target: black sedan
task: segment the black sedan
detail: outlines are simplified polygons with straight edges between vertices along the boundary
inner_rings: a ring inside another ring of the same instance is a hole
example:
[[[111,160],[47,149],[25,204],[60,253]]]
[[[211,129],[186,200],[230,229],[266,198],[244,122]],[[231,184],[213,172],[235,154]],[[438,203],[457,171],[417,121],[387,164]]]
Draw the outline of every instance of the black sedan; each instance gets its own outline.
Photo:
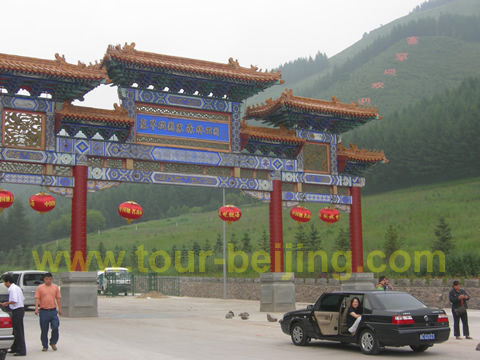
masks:
[[[448,340],[450,332],[449,322],[445,311],[437,308],[430,308],[408,293],[393,291],[340,291],[322,294],[314,305],[309,305],[307,309],[294,311],[286,313],[280,321],[282,330],[285,334],[290,335],[293,343],[299,346],[308,344],[311,339],[327,340],[358,344],[363,353],[373,355],[378,353],[384,346],[410,346],[413,351],[420,352],[424,351],[435,344]],[[356,332],[352,334],[348,331],[347,322],[347,310],[355,296],[361,301],[358,312],[362,316]]]

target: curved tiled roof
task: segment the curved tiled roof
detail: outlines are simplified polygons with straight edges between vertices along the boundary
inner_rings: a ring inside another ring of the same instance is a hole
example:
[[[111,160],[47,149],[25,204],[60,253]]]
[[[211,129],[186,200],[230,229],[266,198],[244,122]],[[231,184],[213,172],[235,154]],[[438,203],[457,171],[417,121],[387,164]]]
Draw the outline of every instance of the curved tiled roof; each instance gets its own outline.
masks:
[[[120,123],[133,125],[135,119],[128,117],[128,111],[122,107],[121,107],[114,103],[114,110],[109,110],[86,107],[75,106],[67,102],[64,102],[62,110],[56,112],[56,114],[66,117],[81,120],[98,121],[114,123]]]
[[[347,104],[339,102],[338,98],[332,96],[332,101],[327,101],[308,98],[295,96],[293,95],[293,91],[286,89],[279,98],[272,100],[271,98],[267,100],[265,104],[247,107],[246,114],[247,118],[262,118],[274,113],[278,110],[285,107],[302,112],[321,113],[326,113],[334,115],[349,116],[360,118],[380,118],[376,107],[370,108],[362,107],[355,103]]]
[[[228,64],[223,64],[212,62],[152,53],[135,50],[135,42],[130,45],[125,44],[122,48],[119,44],[115,46],[110,45],[102,62],[102,66],[105,66],[105,62],[113,59],[122,62],[141,65],[147,67],[162,69],[173,72],[195,74],[201,76],[208,76],[216,78],[220,77],[239,81],[238,80],[254,82],[264,82],[269,83],[277,81],[284,83],[281,79],[281,72],[262,72],[252,65],[250,68],[241,67],[237,61],[230,58]]]
[[[365,162],[381,162],[388,163],[383,150],[373,150],[359,149],[355,144],[350,144],[350,148],[346,148],[341,142],[337,146],[337,152],[338,156],[346,156],[350,160],[360,161]]]
[[[89,80],[97,81],[106,79],[107,77],[106,71],[100,67],[100,64],[89,65],[87,66],[79,61],[77,65],[70,64],[66,62],[65,57],[55,53],[56,60],[47,60],[35,58],[4,54],[0,54],[0,73],[5,72],[10,72],[44,76],[58,78],[65,78]]]
[[[279,129],[277,128],[256,127],[247,125],[245,119],[241,122],[240,133],[243,134],[263,139],[284,142],[297,143],[302,144],[306,142],[306,140],[302,138],[296,137],[296,130],[289,130],[281,125]]]

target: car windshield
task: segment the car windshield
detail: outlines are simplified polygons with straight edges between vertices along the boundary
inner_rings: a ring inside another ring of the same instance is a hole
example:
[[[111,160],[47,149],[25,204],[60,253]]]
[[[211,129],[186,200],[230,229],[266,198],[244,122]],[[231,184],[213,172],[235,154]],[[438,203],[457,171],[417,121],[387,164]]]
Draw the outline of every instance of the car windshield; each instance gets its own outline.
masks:
[[[393,292],[388,292],[384,293],[375,294],[375,297],[382,306],[384,310],[413,310],[428,307],[410,294],[395,293]]]

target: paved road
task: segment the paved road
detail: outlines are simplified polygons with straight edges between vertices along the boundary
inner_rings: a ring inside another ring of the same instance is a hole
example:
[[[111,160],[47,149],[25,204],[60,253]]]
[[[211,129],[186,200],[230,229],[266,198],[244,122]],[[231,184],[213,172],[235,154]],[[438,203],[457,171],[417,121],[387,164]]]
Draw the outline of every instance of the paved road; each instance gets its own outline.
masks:
[[[60,337],[57,351],[41,352],[40,333],[38,320],[33,311],[26,311],[25,324],[28,358],[33,360],[40,359],[88,359],[116,360],[129,359],[261,359],[310,359],[335,357],[335,359],[358,359],[363,357],[358,347],[322,341],[314,341],[307,347],[297,347],[292,344],[289,336],[283,334],[278,323],[271,323],[266,320],[266,313],[259,312],[259,301],[253,301],[173,297],[161,299],[144,299],[133,297],[123,297],[111,298],[99,297],[99,318],[61,318]],[[388,348],[374,359],[480,359],[480,351],[475,351],[475,347],[480,340],[480,310],[469,310],[470,330],[475,340],[455,340],[452,335],[449,341],[435,346],[424,353],[416,354],[408,348]],[[250,315],[250,320],[241,320],[236,314],[247,311]],[[225,319],[225,315],[231,309],[236,315],[233,319]],[[275,316],[280,319],[282,314],[276,312]],[[298,309],[306,304],[298,304]],[[6,359],[14,359],[9,354]]]

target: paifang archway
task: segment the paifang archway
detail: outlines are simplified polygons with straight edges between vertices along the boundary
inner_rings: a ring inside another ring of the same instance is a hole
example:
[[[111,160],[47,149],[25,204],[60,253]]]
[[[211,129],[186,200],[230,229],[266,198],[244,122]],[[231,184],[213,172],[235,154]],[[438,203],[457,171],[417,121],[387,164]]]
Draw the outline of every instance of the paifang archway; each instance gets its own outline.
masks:
[[[353,272],[363,272],[363,262],[360,191],[365,182],[362,173],[375,163],[386,162],[383,152],[361,150],[353,146],[346,148],[340,142],[340,134],[373,120],[380,119],[377,109],[342,103],[336,98],[326,101],[297,97],[287,90],[277,99],[244,110],[243,101],[271,86],[283,83],[280,72],[260,72],[256,67],[245,68],[232,58],[224,64],[137,51],[134,44],[122,46],[109,46],[102,60],[94,65],[70,64],[57,53],[55,61],[11,55],[0,55],[0,108],[3,132],[0,140],[0,183],[11,183],[45,185],[57,194],[72,195],[71,257],[80,256],[86,258],[86,195],[88,190],[101,190],[123,182],[180,185],[241,189],[247,194],[270,203],[271,272],[283,272],[283,256],[282,203],[303,201],[329,203],[350,214],[350,226]],[[117,86],[121,106],[115,105],[113,111],[71,105],[72,100],[83,100],[84,95],[104,82]],[[269,127],[248,126],[247,119],[263,120]],[[18,95],[20,89],[29,91],[29,95]]]

